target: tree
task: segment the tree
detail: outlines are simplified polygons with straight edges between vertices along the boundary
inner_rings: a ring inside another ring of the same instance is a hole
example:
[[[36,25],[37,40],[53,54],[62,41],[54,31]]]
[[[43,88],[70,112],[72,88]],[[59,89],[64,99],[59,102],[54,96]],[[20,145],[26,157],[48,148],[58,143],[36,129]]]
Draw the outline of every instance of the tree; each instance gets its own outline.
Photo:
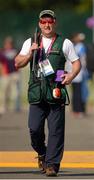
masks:
[[[64,7],[64,9],[66,5],[67,8],[73,8],[77,7],[78,12],[79,11],[81,10],[85,10],[87,9],[91,6],[92,2],[92,0],[57,0],[59,1],[55,0],[11,0],[3,1],[5,0],[0,0],[0,10],[25,10],[40,9],[40,8],[43,9],[44,7],[48,8],[53,6],[58,7],[56,6]]]

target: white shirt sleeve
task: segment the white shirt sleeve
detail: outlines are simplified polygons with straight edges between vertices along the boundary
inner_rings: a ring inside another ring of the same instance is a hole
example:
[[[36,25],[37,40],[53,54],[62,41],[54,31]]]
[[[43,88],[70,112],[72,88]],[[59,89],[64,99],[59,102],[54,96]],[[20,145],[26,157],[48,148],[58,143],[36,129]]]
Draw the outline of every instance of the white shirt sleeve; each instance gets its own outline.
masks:
[[[72,62],[76,60],[79,59],[78,55],[77,55],[74,47],[72,42],[68,39],[65,39],[63,45],[62,49],[65,56],[66,60],[70,60],[68,61]]]
[[[24,42],[21,50],[19,54],[22,55],[27,55],[29,52],[31,45],[31,38],[28,39]]]

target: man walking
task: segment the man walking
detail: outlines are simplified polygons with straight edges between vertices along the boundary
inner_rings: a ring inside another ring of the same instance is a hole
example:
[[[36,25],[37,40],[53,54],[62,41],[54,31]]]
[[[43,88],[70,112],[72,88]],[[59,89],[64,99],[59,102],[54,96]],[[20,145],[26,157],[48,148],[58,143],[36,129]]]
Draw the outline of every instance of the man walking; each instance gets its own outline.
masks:
[[[70,84],[74,77],[79,73],[80,69],[80,62],[78,57],[75,52],[73,45],[71,41],[67,39],[64,40],[60,35],[56,33],[55,29],[56,25],[56,17],[55,13],[51,10],[42,10],[39,15],[39,23],[40,33],[38,34],[38,38],[37,43],[30,38],[25,41],[21,50],[17,57],[15,59],[15,65],[17,68],[21,68],[25,66],[30,62],[30,73],[28,93],[28,99],[30,104],[29,115],[29,126],[32,146],[38,154],[39,165],[42,169],[42,172],[46,172],[46,176],[56,176],[58,172],[60,167],[60,163],[63,155],[64,147],[64,136],[65,114],[66,92],[65,85]],[[72,73],[64,73],[64,66],[67,59],[72,63]],[[44,125],[46,117],[48,122],[48,131],[49,129],[47,148],[45,142],[45,138]],[[35,51],[37,51],[35,57]]]

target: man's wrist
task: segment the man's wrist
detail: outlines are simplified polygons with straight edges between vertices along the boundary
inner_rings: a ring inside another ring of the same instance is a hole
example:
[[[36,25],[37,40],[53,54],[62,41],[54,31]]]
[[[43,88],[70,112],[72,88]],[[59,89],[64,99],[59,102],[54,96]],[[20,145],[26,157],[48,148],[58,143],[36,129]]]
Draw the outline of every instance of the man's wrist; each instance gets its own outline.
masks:
[[[71,75],[72,80],[76,77],[77,73],[76,72],[72,72]]]

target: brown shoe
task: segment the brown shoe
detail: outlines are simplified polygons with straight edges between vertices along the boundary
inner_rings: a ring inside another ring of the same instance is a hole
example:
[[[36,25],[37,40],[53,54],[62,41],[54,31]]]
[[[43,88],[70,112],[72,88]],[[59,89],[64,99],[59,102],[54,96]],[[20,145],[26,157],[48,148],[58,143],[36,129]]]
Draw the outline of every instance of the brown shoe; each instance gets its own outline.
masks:
[[[45,173],[46,172],[45,161],[45,155],[38,155],[38,165],[42,173]]]
[[[57,174],[53,167],[51,166],[52,167],[47,167],[46,170],[46,175],[49,176],[57,176]]]

